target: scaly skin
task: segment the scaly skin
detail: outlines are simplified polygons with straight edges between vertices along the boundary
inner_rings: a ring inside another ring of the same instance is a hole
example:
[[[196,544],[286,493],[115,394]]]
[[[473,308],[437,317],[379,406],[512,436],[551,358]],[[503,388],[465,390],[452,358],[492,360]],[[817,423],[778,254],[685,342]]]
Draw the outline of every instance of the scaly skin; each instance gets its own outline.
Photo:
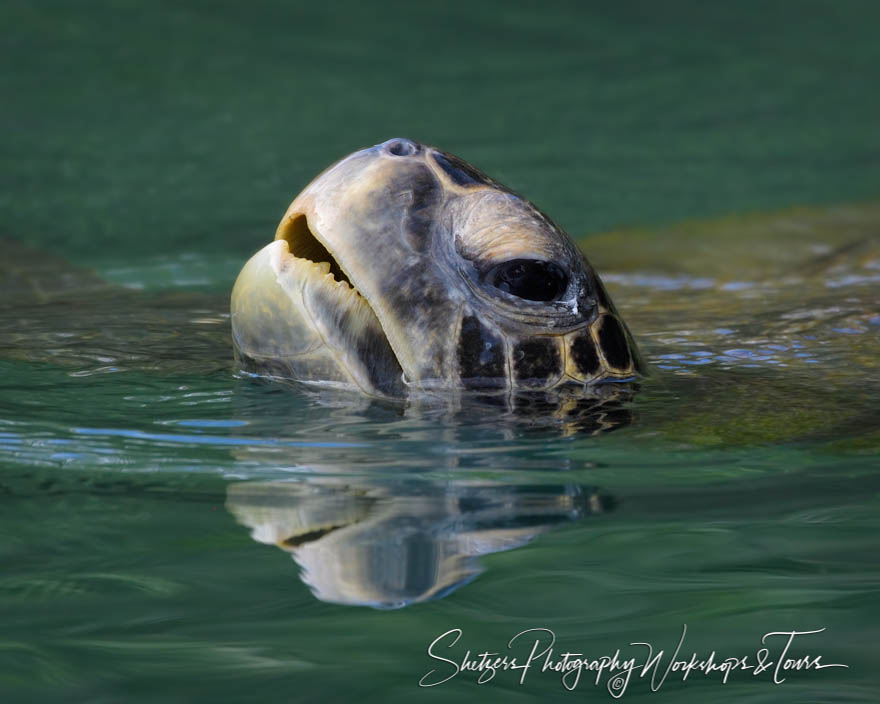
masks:
[[[631,378],[641,369],[635,344],[591,266],[565,232],[531,204],[455,157],[399,138],[352,154],[321,174],[292,203],[277,229],[276,241],[259,252],[243,269],[232,296],[232,327],[240,367],[256,373],[353,386],[368,394],[398,396],[410,389],[543,389]],[[529,300],[487,284],[485,271],[521,260],[551,264],[564,273],[566,285],[552,300]]]

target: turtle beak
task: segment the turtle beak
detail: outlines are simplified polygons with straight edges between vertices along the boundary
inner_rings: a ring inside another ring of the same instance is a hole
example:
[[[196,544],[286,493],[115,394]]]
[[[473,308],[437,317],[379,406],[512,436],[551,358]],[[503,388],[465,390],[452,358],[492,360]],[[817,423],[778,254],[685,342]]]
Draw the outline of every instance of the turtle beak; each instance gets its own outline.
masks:
[[[240,273],[233,290],[231,304],[232,331],[237,360],[245,371],[263,375],[317,382],[345,388],[357,388],[368,394],[382,397],[402,395],[402,370],[370,305],[352,286],[328,251],[309,233],[303,217],[303,230],[286,239],[277,239],[254,255]]]

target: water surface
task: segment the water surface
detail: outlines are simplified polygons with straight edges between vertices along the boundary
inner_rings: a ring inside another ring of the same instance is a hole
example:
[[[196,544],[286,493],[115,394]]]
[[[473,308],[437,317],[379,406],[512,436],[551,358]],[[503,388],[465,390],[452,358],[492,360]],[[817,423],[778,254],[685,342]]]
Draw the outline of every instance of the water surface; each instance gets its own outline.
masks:
[[[635,677],[624,697],[642,701],[857,702],[877,699],[878,605],[879,277],[877,196],[880,191],[877,4],[865,2],[749,2],[587,3],[331,4],[47,0],[3,3],[0,137],[0,497],[0,701],[116,702],[271,701],[552,700],[611,696],[586,678],[570,693],[555,674],[500,672],[486,685],[467,672],[438,687],[418,689],[420,677],[450,665],[428,657],[428,643],[453,627],[464,632],[447,657],[499,650],[526,628],[552,628],[563,650],[603,655],[639,640],[671,653],[687,623],[686,652],[753,657],[767,631],[825,629],[794,648],[850,667],[799,672],[774,685],[771,674],[670,677],[657,694]],[[577,237],[607,284],[652,368],[637,393],[585,416],[565,404],[530,415],[505,403],[389,404],[233,374],[227,296],[242,261],[269,240],[290,199],[319,171],[350,150],[404,135],[455,152],[535,202]]]
[[[677,697],[726,701],[864,700],[869,688],[878,572],[869,556],[876,551],[878,412],[877,208],[853,206],[673,227],[652,236],[666,243],[649,268],[636,258],[614,259],[648,236],[638,231],[616,233],[586,241],[653,370],[635,394],[602,406],[590,425],[564,404],[535,417],[510,402],[488,406],[477,400],[398,404],[233,374],[226,296],[176,286],[143,287],[135,272],[133,289],[120,288],[19,245],[11,250],[19,266],[4,279],[19,290],[0,309],[4,345],[0,448],[3,454],[4,534],[2,681],[14,698],[97,700],[244,698],[253,687],[304,699],[319,691],[345,696],[412,695],[420,678],[444,662],[428,658],[427,644],[451,628],[463,629],[461,652],[499,651],[521,630],[547,627],[569,651],[603,654],[638,640],[672,651],[687,623],[689,648],[738,655],[756,652],[766,631],[828,629],[798,649],[851,668],[804,672],[777,686],[766,676],[733,675],[727,686],[704,676],[662,685]],[[568,696],[558,676],[538,673],[519,686],[517,673],[503,672],[481,687],[471,672],[422,693],[426,696]],[[715,264],[685,245],[697,231],[703,243],[727,239],[732,227],[743,242]],[[627,689],[628,698],[655,696],[641,679]],[[785,240],[798,227],[798,244]]]

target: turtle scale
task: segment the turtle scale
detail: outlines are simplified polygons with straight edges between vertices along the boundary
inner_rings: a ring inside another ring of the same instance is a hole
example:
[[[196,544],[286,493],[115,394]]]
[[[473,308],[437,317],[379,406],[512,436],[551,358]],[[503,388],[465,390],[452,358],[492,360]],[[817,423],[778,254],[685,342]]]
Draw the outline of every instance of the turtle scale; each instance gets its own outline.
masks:
[[[628,370],[632,364],[632,358],[628,348],[626,338],[620,323],[615,316],[609,314],[601,317],[601,324],[598,330],[598,342],[608,367],[620,370]]]
[[[495,388],[508,386],[507,352],[504,338],[496,331],[483,324],[475,315],[470,314],[463,317],[460,327],[457,348],[458,376],[465,388]]]
[[[563,374],[563,358],[556,340],[550,337],[530,337],[518,341],[511,350],[512,360],[512,368],[517,384],[528,387],[535,386],[545,387],[555,385]]]
[[[518,337],[504,334],[497,326],[480,320],[471,310],[462,313],[458,336],[454,338],[457,377],[465,389],[551,389],[560,385],[584,385],[604,381],[622,381],[636,376],[642,369],[638,358],[630,354],[625,329],[617,317],[609,312],[602,313],[589,325],[564,335],[526,335]]]

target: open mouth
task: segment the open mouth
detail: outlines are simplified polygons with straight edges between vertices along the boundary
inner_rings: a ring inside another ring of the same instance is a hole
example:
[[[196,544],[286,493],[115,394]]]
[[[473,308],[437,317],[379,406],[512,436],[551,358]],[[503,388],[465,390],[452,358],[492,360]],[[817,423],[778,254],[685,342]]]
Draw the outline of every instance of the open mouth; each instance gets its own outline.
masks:
[[[346,284],[354,293],[363,298],[354,286],[337,261],[323,244],[319,241],[310,228],[305,214],[301,214],[290,219],[281,232],[281,236],[288,244],[289,253],[296,258],[306,260],[318,265],[323,273],[329,272],[337,282]],[[324,265],[329,267],[326,272]]]
[[[326,346],[332,350],[339,366],[347,371],[353,381],[363,392],[397,396],[401,390],[403,371],[376,314],[366,298],[357,289],[336,258],[312,230],[305,214],[298,214],[288,219],[279,231],[278,238],[286,243],[286,252],[279,248],[283,246],[276,240],[276,273],[287,270],[300,289],[302,306],[311,326]]]

